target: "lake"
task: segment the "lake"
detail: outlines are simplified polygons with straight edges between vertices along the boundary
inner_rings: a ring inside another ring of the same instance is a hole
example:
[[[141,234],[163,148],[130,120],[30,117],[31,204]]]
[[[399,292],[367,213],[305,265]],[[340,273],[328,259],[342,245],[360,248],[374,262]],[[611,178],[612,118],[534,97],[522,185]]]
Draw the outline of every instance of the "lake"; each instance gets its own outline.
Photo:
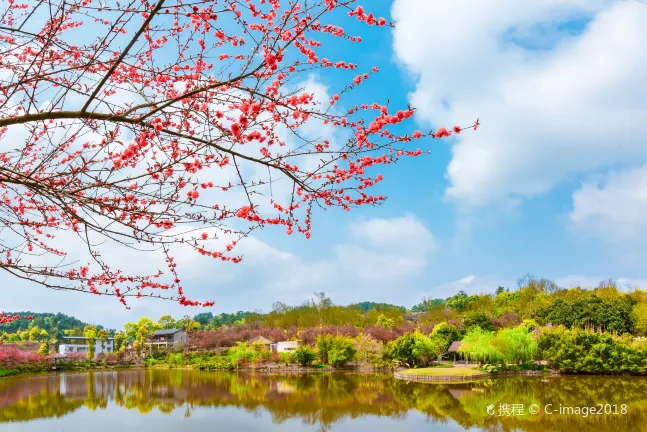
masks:
[[[119,370],[102,372],[70,373],[4,378],[0,380],[0,429],[14,432],[69,431],[117,432],[128,431],[367,431],[510,431],[647,431],[647,379],[641,377],[568,376],[532,377],[502,377],[473,383],[440,385],[399,381],[386,374],[324,373],[293,375],[274,375],[186,370]],[[603,413],[584,415],[582,407],[594,407]]]

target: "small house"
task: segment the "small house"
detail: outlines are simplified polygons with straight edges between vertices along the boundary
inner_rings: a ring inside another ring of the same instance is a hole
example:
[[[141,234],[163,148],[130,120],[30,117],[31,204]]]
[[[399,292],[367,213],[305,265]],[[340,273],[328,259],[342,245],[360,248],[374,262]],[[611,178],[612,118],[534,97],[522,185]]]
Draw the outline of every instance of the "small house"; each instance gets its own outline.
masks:
[[[271,350],[279,353],[288,352],[293,352],[297,349],[298,345],[298,341],[282,341],[271,345]]]
[[[89,351],[88,339],[81,336],[72,336],[68,337],[62,337],[58,352],[64,356],[71,353],[82,353],[87,354]],[[94,343],[95,351],[95,357],[103,353],[111,353],[114,349],[114,338],[109,338],[103,342],[100,339],[96,338]]]
[[[153,347],[160,348],[168,348],[177,345],[181,343],[186,342],[187,338],[185,329],[178,328],[176,329],[169,329],[157,330],[153,332],[146,343],[152,350]]]

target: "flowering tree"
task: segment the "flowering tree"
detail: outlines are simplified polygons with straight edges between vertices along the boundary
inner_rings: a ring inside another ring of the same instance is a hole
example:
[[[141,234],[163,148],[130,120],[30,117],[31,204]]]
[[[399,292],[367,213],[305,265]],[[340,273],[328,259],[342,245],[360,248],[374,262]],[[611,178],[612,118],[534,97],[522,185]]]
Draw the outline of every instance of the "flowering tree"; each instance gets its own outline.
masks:
[[[378,205],[386,198],[369,190],[383,179],[377,168],[423,152],[411,143],[424,137],[444,138],[463,129],[395,133],[396,126],[412,118],[413,107],[392,107],[387,99],[340,109],[345,95],[379,71],[338,57],[346,43],[361,43],[361,36],[350,34],[339,25],[346,20],[358,20],[372,28],[392,25],[347,0],[8,0],[0,5],[0,267],[10,274],[52,288],[115,296],[125,305],[127,296],[147,296],[178,300],[180,304],[211,306],[214,302],[189,300],[184,294],[173,250],[181,246],[213,259],[237,263],[242,259],[234,250],[238,241],[257,228],[273,225],[310,237],[313,208]],[[130,271],[111,262],[112,249],[159,253],[161,270],[148,273]],[[316,71],[339,74],[348,83],[331,96],[314,93],[310,76]]]

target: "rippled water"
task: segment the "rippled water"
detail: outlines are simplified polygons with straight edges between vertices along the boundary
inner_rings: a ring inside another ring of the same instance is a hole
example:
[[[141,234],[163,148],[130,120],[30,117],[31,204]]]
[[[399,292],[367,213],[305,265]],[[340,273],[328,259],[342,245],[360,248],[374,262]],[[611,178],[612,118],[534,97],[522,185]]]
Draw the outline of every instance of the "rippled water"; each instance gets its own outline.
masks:
[[[183,370],[125,370],[105,372],[58,374],[0,379],[0,430],[23,431],[242,431],[312,431],[321,430],[378,432],[385,431],[456,431],[471,430],[506,431],[647,431],[647,379],[640,377],[600,377],[578,376],[536,377],[504,377],[471,384],[436,385],[399,381],[388,375],[343,373],[291,375],[269,375]],[[601,408],[610,414],[578,415],[566,408],[559,412],[560,407],[590,406]]]

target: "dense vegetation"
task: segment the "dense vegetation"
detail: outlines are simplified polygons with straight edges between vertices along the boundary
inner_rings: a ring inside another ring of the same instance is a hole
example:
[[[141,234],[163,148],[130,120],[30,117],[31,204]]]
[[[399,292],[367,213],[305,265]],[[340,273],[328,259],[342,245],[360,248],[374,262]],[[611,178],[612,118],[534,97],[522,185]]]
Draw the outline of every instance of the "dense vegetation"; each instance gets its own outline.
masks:
[[[39,313],[28,311],[20,312],[9,312],[10,315],[18,315],[23,317],[30,316],[32,320],[17,320],[10,323],[0,324],[0,333],[19,333],[23,331],[27,331],[35,327],[43,329],[49,333],[55,331],[68,332],[73,331],[80,332],[88,323],[83,322],[74,317],[61,313]],[[104,329],[99,324],[98,329]]]
[[[156,321],[146,317],[125,325],[123,331],[113,332],[116,350],[122,352],[129,350],[138,357],[142,356],[146,339],[157,329],[185,328],[190,334],[189,342],[181,350],[217,350],[208,361],[189,361],[195,367],[232,369],[270,362],[295,362],[303,365],[320,364],[338,366],[356,362],[378,366],[402,365],[412,367],[430,365],[445,357],[451,342],[462,340],[459,357],[505,369],[511,365],[532,365],[537,360],[545,360],[548,366],[568,372],[643,373],[647,365],[642,359],[647,357],[644,338],[647,334],[647,292],[638,289],[624,293],[608,280],[595,289],[560,288],[550,281],[529,276],[519,280],[519,287],[514,291],[500,287],[492,294],[469,294],[461,292],[445,299],[425,299],[409,311],[397,305],[367,302],[344,306],[336,305],[322,293],[317,293],[314,299],[296,307],[277,302],[269,313],[243,312],[216,315],[205,313],[178,319],[166,314]],[[1,338],[6,342],[29,341],[41,342],[42,355],[47,353],[49,343],[58,336],[48,331],[68,322],[34,314],[36,318],[14,334],[4,333]],[[297,340],[302,347],[296,355],[276,357],[264,347],[251,348],[246,342],[260,335],[273,341]],[[72,330],[90,339],[107,337],[109,333],[100,327],[86,326]],[[157,363],[172,364],[168,358],[157,358]]]

